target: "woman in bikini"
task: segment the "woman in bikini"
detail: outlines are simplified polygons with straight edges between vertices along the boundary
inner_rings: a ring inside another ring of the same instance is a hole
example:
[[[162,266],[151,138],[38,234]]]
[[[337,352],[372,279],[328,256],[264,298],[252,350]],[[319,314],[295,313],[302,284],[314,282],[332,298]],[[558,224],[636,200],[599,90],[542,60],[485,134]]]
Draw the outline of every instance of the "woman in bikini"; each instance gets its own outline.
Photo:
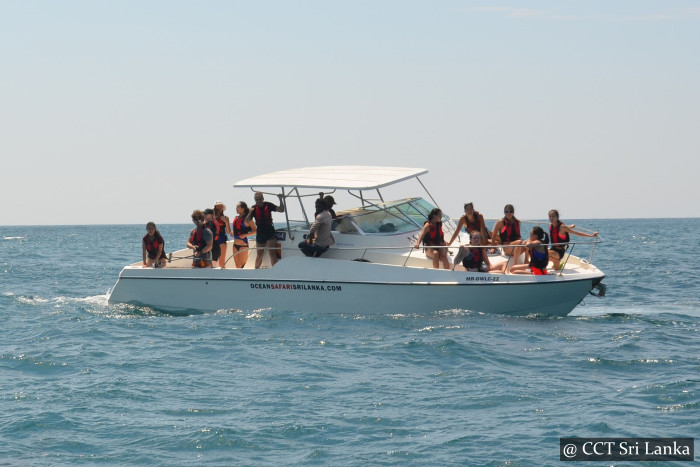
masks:
[[[248,248],[248,237],[256,234],[256,228],[255,223],[251,220],[245,221],[250,210],[244,201],[240,201],[236,206],[237,215],[232,222],[232,226],[234,254],[233,258],[236,268],[243,268],[247,261],[249,255]]]

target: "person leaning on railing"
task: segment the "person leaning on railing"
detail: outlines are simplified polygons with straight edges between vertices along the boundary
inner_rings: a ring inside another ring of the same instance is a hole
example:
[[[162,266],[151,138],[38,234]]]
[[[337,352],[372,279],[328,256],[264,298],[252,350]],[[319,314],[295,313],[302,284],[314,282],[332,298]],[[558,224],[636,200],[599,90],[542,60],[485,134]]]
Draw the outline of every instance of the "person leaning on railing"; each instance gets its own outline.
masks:
[[[549,258],[553,263],[554,270],[560,268],[560,262],[564,255],[568,247],[567,243],[569,243],[571,234],[583,237],[598,237],[597,231],[590,234],[574,230],[575,224],[567,225],[560,221],[557,209],[551,209],[548,214],[550,225],[549,229],[550,233],[550,241],[552,245],[549,252]]]

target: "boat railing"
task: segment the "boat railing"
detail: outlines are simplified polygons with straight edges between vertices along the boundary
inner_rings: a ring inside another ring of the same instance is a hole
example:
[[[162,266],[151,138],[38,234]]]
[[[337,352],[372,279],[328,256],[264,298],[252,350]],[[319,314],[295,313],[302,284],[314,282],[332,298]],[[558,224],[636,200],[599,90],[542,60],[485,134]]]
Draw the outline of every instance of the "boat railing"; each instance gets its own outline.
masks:
[[[401,265],[406,266],[415,253],[425,249],[426,247],[422,245],[417,248],[413,245],[407,245],[403,246],[368,246],[346,247],[331,247],[329,251],[340,252],[347,252],[356,251],[362,253],[352,260],[365,261],[369,254],[376,252],[387,252],[404,251],[408,254],[402,255],[404,258]],[[591,240],[587,241],[571,241],[567,243],[561,243],[547,244],[547,247],[556,246],[562,246],[567,247],[565,255],[560,261],[565,265],[571,255],[576,245],[591,245],[591,252],[588,260],[582,260],[591,264],[594,251],[597,244],[603,241],[601,237],[595,237]],[[456,251],[462,246],[469,248],[475,248],[491,250],[499,250],[503,248],[503,245],[458,245],[446,246],[430,246],[431,249],[446,249],[449,251]],[[269,247],[251,248],[251,250],[257,250],[261,251],[272,250],[282,253],[282,257],[285,257],[284,252],[289,251],[299,252],[299,249],[292,247],[286,248],[278,246],[279,247]],[[242,250],[232,254],[231,258],[236,255],[241,253],[247,250]],[[426,260],[423,257],[417,259]]]
[[[403,257],[402,261],[398,261],[394,264],[406,267],[414,257],[417,261],[427,261],[431,258],[415,255],[428,247],[421,245],[417,248],[413,245],[403,245],[401,246],[377,246],[331,247],[329,251],[341,256],[348,252],[358,252],[352,260],[357,261],[370,261],[374,253],[386,253],[405,252],[400,255],[392,254],[393,257]],[[591,245],[591,250],[588,259],[581,259],[584,263],[591,264],[596,245],[604,240],[598,236],[590,240],[572,241],[565,243],[546,244],[548,248],[552,246],[566,246],[566,252],[561,261],[562,266],[559,272],[561,274],[577,245]],[[267,250],[272,250],[280,254],[282,258],[288,257],[290,252],[294,252],[293,257],[301,252],[297,247],[284,247],[280,245],[275,247],[252,247],[248,249],[234,250],[224,263],[226,267],[235,256],[245,253],[265,254]],[[456,252],[461,247],[478,249],[495,250],[501,255],[504,245],[467,245],[437,246],[430,246],[431,249],[445,249],[449,252]],[[195,257],[191,255],[177,256],[170,254],[169,261],[191,259]],[[525,247],[525,245],[514,245],[513,247]],[[452,264],[453,271],[456,264]]]

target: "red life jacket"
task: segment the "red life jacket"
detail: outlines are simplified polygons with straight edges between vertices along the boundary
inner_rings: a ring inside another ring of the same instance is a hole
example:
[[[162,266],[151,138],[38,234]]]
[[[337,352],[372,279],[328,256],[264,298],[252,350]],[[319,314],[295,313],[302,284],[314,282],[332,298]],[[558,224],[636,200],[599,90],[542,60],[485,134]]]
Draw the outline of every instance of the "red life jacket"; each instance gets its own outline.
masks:
[[[567,243],[571,240],[568,232],[563,235],[560,234],[559,225],[556,226],[550,225],[549,232],[550,230],[550,238],[552,244],[563,243]],[[555,248],[562,249],[567,247],[563,245],[555,246]]]
[[[248,233],[253,230],[245,224],[243,217],[236,217],[232,223],[232,230],[235,237],[240,238],[240,235]]]
[[[161,245],[160,240],[163,237],[154,236],[153,240],[150,239],[148,234],[143,237],[144,244],[147,252],[152,255],[156,255],[158,252],[160,245]]]
[[[423,238],[424,245],[438,246],[444,244],[444,236],[442,228],[442,222],[438,222],[434,224],[427,222],[430,226],[430,229],[427,233]]]
[[[193,245],[197,246],[201,249],[207,246],[204,240],[203,235],[203,231],[205,227],[200,229],[196,228],[192,231],[189,239],[189,243]]]
[[[519,226],[516,220],[511,223],[509,223],[504,220],[504,225],[499,233],[501,242],[511,242],[515,240],[521,239]]]
[[[479,231],[481,230],[480,213],[476,211],[474,211],[474,217],[476,221],[477,222],[473,222],[469,221],[468,217],[465,213],[465,226],[467,233],[470,233],[475,230]]]
[[[470,252],[472,255],[476,267],[480,267],[479,266],[483,260],[484,249],[480,248],[470,248]]]
[[[262,207],[261,207],[256,204],[253,209],[254,209],[254,216],[258,225],[263,224],[267,224],[272,225],[273,223],[272,217],[268,203],[264,203]]]
[[[212,231],[213,235],[213,240],[216,244],[219,238],[220,228],[219,224],[215,221],[211,220],[213,221],[206,221],[205,223],[205,227],[208,228]]]

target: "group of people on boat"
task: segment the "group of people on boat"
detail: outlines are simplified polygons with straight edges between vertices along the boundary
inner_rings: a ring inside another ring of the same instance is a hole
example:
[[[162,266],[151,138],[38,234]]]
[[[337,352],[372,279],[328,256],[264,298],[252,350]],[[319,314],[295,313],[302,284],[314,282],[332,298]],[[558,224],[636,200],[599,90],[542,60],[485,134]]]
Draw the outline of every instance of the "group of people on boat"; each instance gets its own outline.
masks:
[[[463,228],[470,236],[469,246],[461,246],[455,258],[455,264],[461,263],[467,271],[478,272],[529,273],[535,275],[546,275],[549,262],[553,262],[553,268],[558,269],[568,247],[571,235],[586,237],[596,237],[598,232],[588,233],[576,230],[574,225],[568,225],[562,222],[556,209],[550,210],[548,214],[550,223],[548,236],[540,226],[533,227],[527,240],[523,239],[521,233],[521,221],[515,217],[515,210],[513,204],[507,204],[504,208],[504,217],[496,221],[491,233],[487,230],[483,215],[474,209],[473,203],[469,202],[464,205],[465,214],[458,221],[457,228],[447,243],[442,228],[442,212],[438,207],[431,211],[414,246],[416,248],[424,247],[426,256],[433,260],[433,268],[451,269],[447,247],[453,243]],[[504,263],[492,265],[489,259],[487,250],[493,252],[499,247],[508,260]],[[524,254],[524,264],[518,264],[519,258]]]
[[[504,208],[504,216],[496,221],[492,230],[488,231],[483,215],[474,209],[473,203],[467,202],[452,237],[446,242],[442,226],[443,213],[438,207],[431,210],[414,246],[423,247],[434,268],[452,269],[447,251],[463,230],[469,234],[469,244],[460,246],[453,263],[463,265],[466,270],[476,272],[525,273],[546,275],[550,260],[554,269],[559,269],[571,236],[594,237],[599,233],[587,233],[575,229],[575,225],[567,225],[560,220],[558,210],[549,210],[549,235],[539,226],[533,227],[527,240],[522,238],[520,220],[516,218],[514,206],[508,203]],[[190,233],[186,246],[192,250],[193,267],[204,268],[216,266],[226,269],[227,243],[231,235],[234,250],[232,257],[236,268],[243,268],[248,261],[249,237],[255,235],[256,245],[255,268],[261,268],[266,250],[272,267],[279,261],[277,237],[271,214],[285,212],[284,196],[278,195],[279,205],[265,201],[263,193],[255,192],[252,209],[242,200],[236,206],[236,216],[232,221],[225,214],[226,206],[220,201],[216,201],[213,208],[193,211],[192,217],[195,227]],[[298,246],[303,254],[310,257],[320,257],[336,242],[332,233],[332,221],[338,217],[332,207],[336,204],[332,196],[320,193],[315,203],[314,221],[303,241]],[[147,232],[143,239],[143,265],[147,267],[165,267],[168,261],[162,236],[152,221],[146,225]],[[488,253],[494,253],[498,247],[508,261],[492,264]],[[523,254],[525,261],[521,264],[517,263]]]

